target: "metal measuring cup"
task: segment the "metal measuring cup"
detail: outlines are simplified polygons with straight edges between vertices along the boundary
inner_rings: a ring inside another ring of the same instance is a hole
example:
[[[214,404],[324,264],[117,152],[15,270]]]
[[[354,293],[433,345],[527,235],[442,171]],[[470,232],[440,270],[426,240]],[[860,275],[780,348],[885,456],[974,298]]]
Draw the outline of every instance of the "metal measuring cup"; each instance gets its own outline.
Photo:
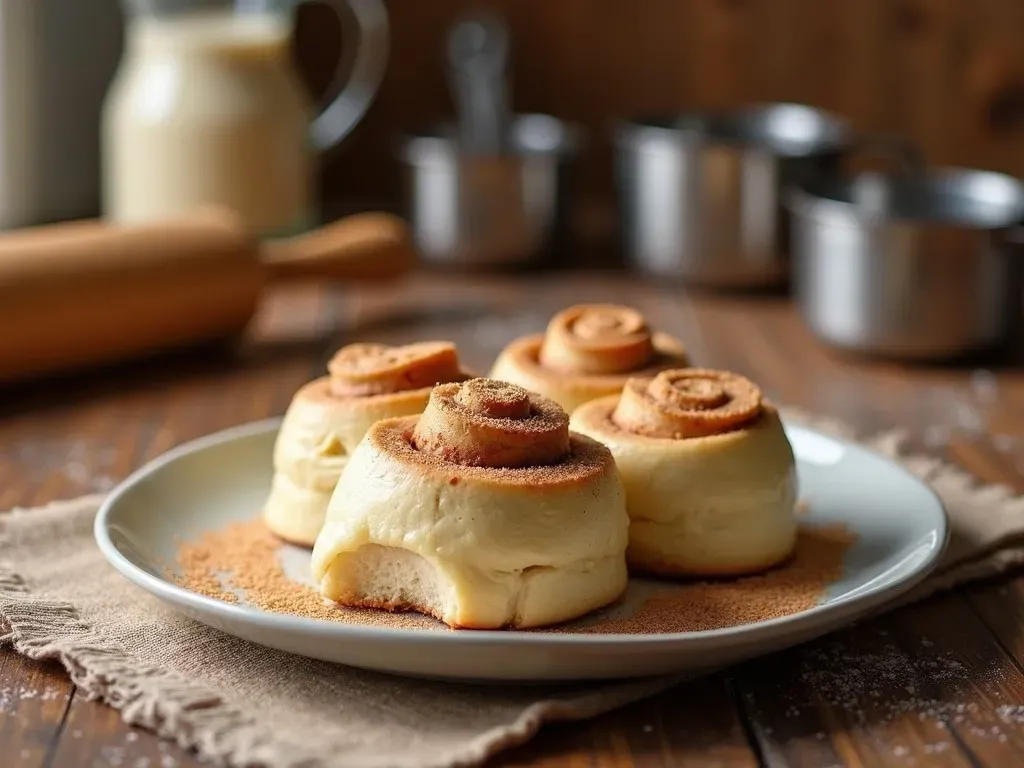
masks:
[[[505,22],[492,12],[474,12],[456,21],[447,35],[448,80],[457,112],[457,121],[408,137],[401,152],[406,166],[411,229],[424,260],[431,265],[467,268],[535,266],[551,259],[562,243],[568,219],[567,206],[571,168],[580,144],[580,131],[549,115],[511,115],[508,102],[510,41]]]
[[[505,268],[537,266],[552,261],[567,239],[573,172],[581,141],[579,129],[549,115],[532,114],[514,117],[505,150],[501,155],[472,154],[462,151],[455,127],[442,125],[410,136],[404,143],[400,154],[404,158],[410,224],[415,242],[426,264],[438,267],[477,268]]]

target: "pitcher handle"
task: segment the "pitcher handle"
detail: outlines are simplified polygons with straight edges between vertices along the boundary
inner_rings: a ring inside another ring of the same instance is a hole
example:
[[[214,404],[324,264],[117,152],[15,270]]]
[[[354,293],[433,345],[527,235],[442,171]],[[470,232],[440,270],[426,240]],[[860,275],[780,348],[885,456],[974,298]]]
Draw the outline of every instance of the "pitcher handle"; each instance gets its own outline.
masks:
[[[325,3],[333,9],[341,22],[343,51],[355,49],[351,73],[347,82],[338,94],[313,121],[310,128],[311,141],[320,152],[327,151],[341,142],[364,116],[379,89],[386,67],[390,38],[387,12],[382,0],[313,0]],[[336,78],[341,76],[340,68]]]

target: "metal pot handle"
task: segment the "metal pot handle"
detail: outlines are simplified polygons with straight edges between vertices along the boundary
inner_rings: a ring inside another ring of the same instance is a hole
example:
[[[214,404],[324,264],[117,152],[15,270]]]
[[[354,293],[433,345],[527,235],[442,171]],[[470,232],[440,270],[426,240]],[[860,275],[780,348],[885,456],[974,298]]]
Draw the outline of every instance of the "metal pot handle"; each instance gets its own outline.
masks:
[[[927,168],[924,159],[916,147],[907,140],[899,137],[879,134],[865,134],[856,137],[849,148],[843,152],[842,161],[847,165],[851,159],[863,156],[874,156],[892,162],[900,175],[908,177],[922,176]]]

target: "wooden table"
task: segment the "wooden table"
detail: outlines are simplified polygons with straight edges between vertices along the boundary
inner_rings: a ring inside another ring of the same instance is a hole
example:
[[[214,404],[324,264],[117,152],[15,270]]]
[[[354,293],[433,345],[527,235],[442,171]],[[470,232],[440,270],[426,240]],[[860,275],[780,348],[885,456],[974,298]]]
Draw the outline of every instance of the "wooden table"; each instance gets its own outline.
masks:
[[[216,429],[282,412],[298,385],[322,371],[329,353],[347,341],[449,338],[458,342],[468,363],[484,372],[500,346],[514,335],[541,328],[550,314],[568,303],[609,299],[642,307],[654,325],[682,336],[700,364],[737,370],[754,378],[777,400],[848,420],[867,432],[904,423],[925,443],[987,480],[1023,486],[1024,454],[1016,440],[1024,435],[1024,374],[1011,364],[995,372],[974,367],[917,369],[840,358],[821,349],[783,298],[687,297],[680,290],[646,285],[618,275],[552,275],[477,279],[417,276],[393,287],[359,292],[293,288],[270,297],[250,339],[235,351],[204,350],[5,392],[0,404],[0,509],[107,489],[141,463],[183,441]],[[592,766],[1011,766],[1024,764],[1024,580],[960,589],[802,647],[740,666],[587,723],[548,727],[533,743],[498,758],[496,764],[556,768]],[[116,711],[78,696],[57,664],[37,664],[0,649],[0,766],[113,766],[147,768],[199,765],[193,756],[122,724]]]

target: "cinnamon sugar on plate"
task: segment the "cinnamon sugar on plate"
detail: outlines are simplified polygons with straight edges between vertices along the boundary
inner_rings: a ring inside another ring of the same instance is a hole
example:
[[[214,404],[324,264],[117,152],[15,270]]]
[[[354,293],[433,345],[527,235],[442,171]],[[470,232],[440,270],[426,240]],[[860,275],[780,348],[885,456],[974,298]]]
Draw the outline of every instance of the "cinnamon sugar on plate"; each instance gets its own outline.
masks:
[[[203,595],[231,602],[239,602],[239,593],[243,594],[245,604],[271,612],[366,625],[413,628],[444,629],[445,625],[431,618],[414,614],[392,614],[382,611],[328,605],[312,585],[299,580],[309,568],[309,551],[294,545],[285,544],[268,529],[261,519],[231,524],[223,529],[206,533],[198,541],[182,543],[177,554],[178,573],[172,575],[180,586]],[[291,561],[306,565],[305,569],[284,567]]]
[[[700,582],[674,582],[632,577],[626,596],[617,604],[560,627],[531,631],[588,634],[600,633],[651,634],[719,629],[795,614],[819,605],[829,586],[843,575],[843,559],[856,537],[844,526],[811,527],[802,525],[794,554],[786,564],[761,575],[737,579]],[[184,588],[209,597],[235,603],[241,602],[271,612],[369,626],[437,631],[455,631],[435,619],[413,613],[398,613],[325,604],[308,577],[309,551],[280,542],[259,519],[232,524],[179,547],[172,579]]]
[[[829,586],[843,575],[843,557],[854,541],[853,534],[843,526],[801,527],[794,553],[788,563],[764,574],[744,578],[677,583],[631,578],[630,591],[634,592],[641,581],[650,593],[645,598],[634,602],[627,593],[626,607],[633,609],[625,616],[602,616],[585,626],[560,628],[555,631],[600,633],[653,634],[719,629],[782,617],[805,611],[819,604]]]

